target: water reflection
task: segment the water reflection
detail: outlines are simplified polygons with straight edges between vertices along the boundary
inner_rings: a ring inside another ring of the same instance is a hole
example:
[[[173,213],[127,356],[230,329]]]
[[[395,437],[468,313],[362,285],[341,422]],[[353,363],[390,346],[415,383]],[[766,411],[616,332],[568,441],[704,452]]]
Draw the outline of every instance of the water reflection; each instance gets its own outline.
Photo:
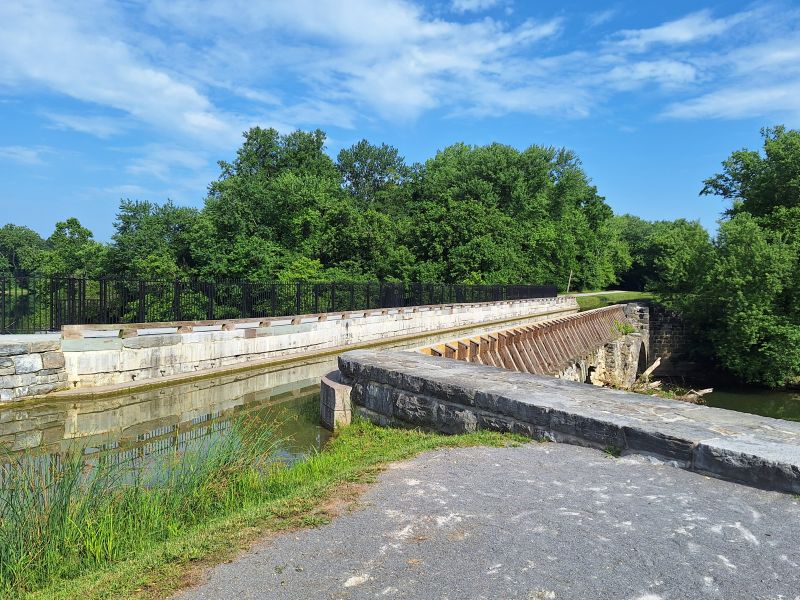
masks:
[[[173,385],[114,398],[25,403],[4,408],[0,415],[0,445],[13,454],[58,455],[79,446],[92,455],[99,453],[112,462],[140,461],[170,451],[182,451],[199,440],[226,432],[238,419],[253,417],[264,420],[266,414],[276,436],[280,439],[279,456],[291,461],[323,446],[329,433],[319,426],[319,378],[335,366],[334,358],[318,361]]]
[[[271,426],[282,441],[278,455],[290,461],[323,447],[329,433],[319,426],[318,398],[320,377],[336,367],[336,358],[332,356],[317,359],[301,360],[283,366],[164,386],[159,388],[103,399],[69,400],[41,400],[6,404],[0,408],[0,447],[13,454],[43,457],[42,464],[55,460],[69,450],[85,448],[87,453],[113,461],[133,461],[141,464],[170,450],[180,452],[204,439],[228,430],[238,418],[267,412]],[[437,333],[405,341],[389,341],[381,347],[401,349],[426,346],[459,337],[475,335],[498,329],[498,324],[463,329],[455,333]],[[503,327],[532,322],[531,318],[505,323]]]
[[[717,390],[705,397],[707,406],[722,408],[776,418],[789,420],[800,421],[800,392],[794,391],[777,391],[753,389],[741,389],[737,390]]]

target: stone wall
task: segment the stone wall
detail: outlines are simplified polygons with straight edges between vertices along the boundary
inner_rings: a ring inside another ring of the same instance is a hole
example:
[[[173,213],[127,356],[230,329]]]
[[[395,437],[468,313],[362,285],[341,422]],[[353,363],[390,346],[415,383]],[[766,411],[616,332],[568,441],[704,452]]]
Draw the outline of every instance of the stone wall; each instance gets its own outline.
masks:
[[[595,355],[585,362],[588,367],[588,378],[580,379],[567,377],[563,374],[561,378],[582,382],[589,382],[595,385],[611,387],[619,389],[630,389],[635,382],[639,371],[640,359],[643,343],[643,336],[638,333],[625,335],[604,345],[596,351]]]
[[[691,359],[691,351],[693,344],[693,335],[689,325],[680,313],[659,305],[650,305],[649,326],[650,351],[654,361],[657,356],[661,358],[661,364],[654,373],[654,377],[690,377],[695,375],[703,369]]]
[[[430,332],[444,333],[482,324],[502,324],[521,320],[561,316],[578,312],[576,299],[563,297],[483,303],[425,306],[268,319],[113,326],[94,326],[65,327],[62,345],[70,387],[115,385],[228,367],[245,366],[265,361],[334,351],[354,346],[425,335]]]
[[[3,336],[0,340],[0,401],[14,400],[30,396],[44,394],[66,388],[67,382],[64,356],[60,349],[60,339],[56,336]]]
[[[381,424],[424,428],[447,433],[461,433],[484,429],[515,433],[534,438],[587,446],[618,453],[642,454],[679,467],[740,482],[800,494],[800,423],[791,422],[604,388],[407,351],[349,351],[338,358],[343,382],[351,386],[350,396],[358,413]]]

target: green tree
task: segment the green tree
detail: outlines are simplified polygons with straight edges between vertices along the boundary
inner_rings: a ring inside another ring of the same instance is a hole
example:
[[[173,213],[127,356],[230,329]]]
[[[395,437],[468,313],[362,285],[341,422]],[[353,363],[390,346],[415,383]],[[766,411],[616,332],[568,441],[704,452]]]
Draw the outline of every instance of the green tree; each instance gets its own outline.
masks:
[[[706,180],[702,193],[719,195],[732,202],[721,224],[712,252],[692,266],[686,260],[671,271],[678,287],[672,301],[686,312],[711,341],[710,354],[720,365],[747,382],[779,387],[800,380],[800,192],[800,133],[780,127],[763,130],[763,153],[739,149],[723,162],[723,172]],[[662,248],[661,264],[671,268],[673,258],[667,253],[678,252],[678,248]]]
[[[89,229],[81,225],[78,219],[73,217],[56,223],[55,230],[46,241],[46,249],[43,254],[41,272],[52,275],[62,275],[82,277],[96,277],[102,274],[105,266],[105,259],[106,247],[102,244],[93,239],[93,234]]]
[[[733,202],[728,214],[733,215],[746,212],[755,216],[766,216],[779,207],[788,208],[800,206],[800,131],[787,129],[783,126],[762,129],[763,147],[763,154],[753,150],[740,150],[732,153],[730,157],[723,162],[723,172],[705,180],[701,194],[720,196]]]
[[[391,197],[391,193],[383,193],[389,189],[401,186],[411,173],[404,160],[396,148],[385,144],[378,146],[372,145],[367,140],[363,139],[351,147],[341,150],[337,157],[337,167],[341,175],[344,186],[356,197],[369,204],[377,201],[380,195],[385,201],[387,197]]]
[[[132,277],[153,278],[172,278],[193,273],[194,263],[190,248],[195,224],[198,217],[197,209],[177,206],[169,201],[162,205],[145,201],[122,200],[114,225],[116,230],[107,257],[108,273]]]
[[[29,274],[39,269],[45,247],[45,242],[38,233],[26,227],[6,223],[0,230],[0,267],[7,273]]]

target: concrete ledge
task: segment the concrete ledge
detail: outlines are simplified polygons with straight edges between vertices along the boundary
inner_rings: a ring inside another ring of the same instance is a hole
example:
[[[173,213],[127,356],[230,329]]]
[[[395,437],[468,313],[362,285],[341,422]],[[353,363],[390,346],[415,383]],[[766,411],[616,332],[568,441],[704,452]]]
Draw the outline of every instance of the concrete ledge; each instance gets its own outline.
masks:
[[[764,488],[800,494],[800,423],[696,405],[585,385],[573,382],[415,353],[391,351],[352,351],[339,356],[339,368],[343,377],[352,383],[352,400],[359,412],[383,424],[420,426],[445,432],[460,432],[484,429],[513,432],[537,438],[629,453],[645,454],[687,469]]]

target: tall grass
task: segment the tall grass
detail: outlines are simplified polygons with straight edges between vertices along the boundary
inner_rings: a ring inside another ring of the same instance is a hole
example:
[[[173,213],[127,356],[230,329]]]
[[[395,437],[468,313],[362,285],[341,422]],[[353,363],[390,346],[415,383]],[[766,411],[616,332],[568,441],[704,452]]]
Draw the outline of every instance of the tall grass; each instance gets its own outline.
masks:
[[[152,462],[115,462],[104,456],[94,457],[77,447],[54,460],[46,461],[41,457],[7,455],[0,467],[0,597],[17,597],[67,578],[123,560],[154,544],[178,535],[199,523],[257,503],[269,491],[271,474],[283,468],[274,459],[277,440],[265,420],[250,414],[247,421],[239,420],[227,431],[200,440],[183,451],[173,451]]]

